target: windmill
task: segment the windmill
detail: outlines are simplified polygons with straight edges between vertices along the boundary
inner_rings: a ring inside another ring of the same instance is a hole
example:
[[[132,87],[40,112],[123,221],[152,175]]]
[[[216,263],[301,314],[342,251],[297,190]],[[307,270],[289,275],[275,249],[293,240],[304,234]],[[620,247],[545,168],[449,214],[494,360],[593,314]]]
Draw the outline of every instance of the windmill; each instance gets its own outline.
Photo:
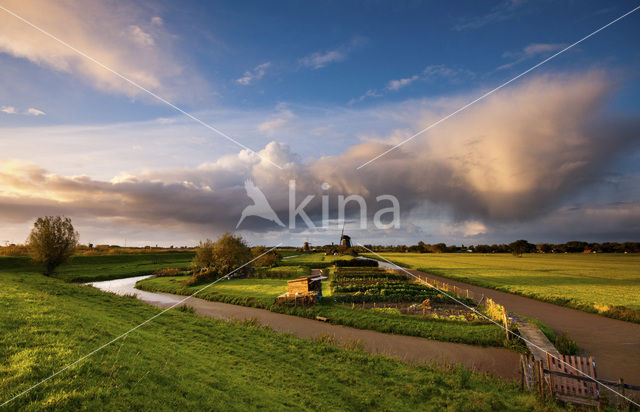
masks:
[[[340,241],[341,246],[343,246],[346,248],[351,248],[351,245],[350,236],[344,234],[344,229],[345,225],[343,223],[343,226]]]

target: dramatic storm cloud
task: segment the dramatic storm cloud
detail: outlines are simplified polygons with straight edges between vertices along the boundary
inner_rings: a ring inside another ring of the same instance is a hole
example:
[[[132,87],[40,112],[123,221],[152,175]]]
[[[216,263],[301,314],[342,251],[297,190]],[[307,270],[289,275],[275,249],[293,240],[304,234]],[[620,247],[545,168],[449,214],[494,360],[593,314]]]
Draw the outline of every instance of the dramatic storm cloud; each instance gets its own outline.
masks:
[[[321,216],[321,194],[329,195],[332,220],[337,217],[337,195],[359,194],[367,200],[370,218],[377,208],[376,196],[389,193],[399,199],[403,215],[418,213],[428,217],[431,210],[448,213],[466,237],[485,231],[487,225],[531,221],[559,208],[574,195],[593,184],[601,173],[613,164],[620,155],[637,149],[639,124],[627,120],[608,117],[605,110],[613,85],[598,72],[577,75],[536,77],[493,96],[361,169],[355,168],[411,135],[400,131],[387,140],[368,141],[352,147],[343,154],[304,161],[283,144],[271,142],[259,153],[283,167],[280,171],[257,155],[244,151],[189,169],[149,171],[135,175],[123,174],[108,181],[95,180],[87,176],[63,176],[51,174],[35,165],[18,161],[5,161],[0,168],[0,210],[6,221],[25,222],[43,214],[65,214],[73,217],[107,219],[131,225],[186,229],[196,227],[219,231],[234,229],[243,209],[251,203],[244,190],[244,180],[251,179],[263,191],[274,209],[284,222],[288,221],[289,200],[288,181],[296,179],[297,205],[306,195],[316,195],[305,210],[317,223]],[[422,128],[465,103],[466,96],[434,102],[411,127]],[[592,215],[595,220],[604,216],[608,225],[620,226],[618,220],[640,219],[637,203],[606,208]],[[244,221],[241,230],[261,231],[283,230],[269,221],[254,217]],[[357,207],[347,210],[352,217]],[[327,183],[330,188],[323,191],[322,183]]]

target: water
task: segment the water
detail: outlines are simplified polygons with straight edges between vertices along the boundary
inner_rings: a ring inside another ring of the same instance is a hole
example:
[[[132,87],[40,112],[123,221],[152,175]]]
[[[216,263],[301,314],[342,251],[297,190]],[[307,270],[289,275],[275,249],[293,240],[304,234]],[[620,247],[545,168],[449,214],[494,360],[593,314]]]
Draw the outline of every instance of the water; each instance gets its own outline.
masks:
[[[180,299],[171,295],[144,291],[135,288],[136,282],[151,277],[151,275],[146,275],[112,280],[86,283],[103,291],[120,295],[135,295],[138,299],[149,303],[172,304],[178,302]]]

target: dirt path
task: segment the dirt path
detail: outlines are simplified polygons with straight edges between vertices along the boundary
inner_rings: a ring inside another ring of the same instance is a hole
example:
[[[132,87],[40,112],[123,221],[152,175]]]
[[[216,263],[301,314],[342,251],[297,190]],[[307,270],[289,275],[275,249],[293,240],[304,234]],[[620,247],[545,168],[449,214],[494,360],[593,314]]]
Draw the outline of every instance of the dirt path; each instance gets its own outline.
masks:
[[[334,336],[341,343],[360,340],[367,351],[376,354],[381,354],[397,358],[408,363],[418,362],[459,363],[482,372],[489,372],[495,375],[511,379],[519,378],[519,355],[512,351],[500,348],[487,348],[461,344],[435,341],[417,337],[387,334],[374,331],[355,329],[304,318],[276,313],[266,310],[203,300],[196,298],[187,300],[186,305],[193,307],[196,313],[203,316],[226,319],[247,319],[256,318],[261,324],[266,325],[278,332],[289,333],[302,338],[314,338],[324,334]],[[158,306],[169,306],[169,304],[161,302],[148,302]],[[181,296],[162,293],[168,297],[185,298]]]
[[[194,308],[197,314],[214,318],[229,319],[247,319],[256,318],[261,324],[271,327],[277,332],[288,333],[307,339],[325,335],[333,335],[340,343],[360,340],[368,352],[390,356],[408,363],[436,362],[442,364],[453,364],[458,363],[481,372],[488,372],[498,376],[510,379],[519,379],[519,355],[515,352],[501,348],[487,348],[462,344],[435,341],[417,337],[389,334],[340,326],[304,318],[276,313],[266,310],[209,301],[191,297],[185,304]],[[99,289],[119,294],[136,294],[138,299],[159,307],[168,307],[184,298],[184,296],[162,293],[144,292],[134,288],[136,281],[146,277],[136,277],[117,281],[95,282],[90,284]]]
[[[503,305],[511,312],[541,320],[557,332],[567,332],[571,338],[575,340],[583,352],[594,357],[597,363],[597,373],[600,378],[616,381],[620,376],[628,383],[640,385],[640,324],[630,323],[556,305],[508,293],[472,285],[438,276],[429,274],[430,278],[463,288],[488,297]],[[418,276],[423,273],[416,270],[408,270]]]

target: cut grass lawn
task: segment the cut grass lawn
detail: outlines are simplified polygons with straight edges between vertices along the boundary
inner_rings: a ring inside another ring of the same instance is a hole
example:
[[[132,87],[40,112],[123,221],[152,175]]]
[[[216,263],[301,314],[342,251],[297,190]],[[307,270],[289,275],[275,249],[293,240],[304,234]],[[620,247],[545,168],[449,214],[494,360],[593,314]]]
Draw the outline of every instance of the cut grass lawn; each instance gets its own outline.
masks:
[[[198,294],[201,299],[268,309],[277,312],[306,317],[313,319],[317,316],[329,317],[331,323],[362,329],[374,330],[386,333],[391,333],[422,337],[435,340],[486,346],[505,346],[504,334],[498,326],[491,324],[434,319],[398,314],[391,314],[350,307],[334,303],[330,297],[324,298],[321,303],[310,307],[293,307],[274,304],[275,298],[287,290],[287,281],[280,279],[249,279],[225,280],[208,288]],[[183,276],[174,277],[158,277],[146,279],[138,282],[136,287],[149,292],[164,292],[182,295],[191,295],[205,285],[185,286],[184,281],[189,277]]]
[[[441,276],[481,286],[517,294],[557,304],[629,321],[640,322],[640,254],[526,254],[521,257],[505,254],[430,254],[408,253],[383,253],[382,256],[397,264]],[[376,258],[375,254],[369,257]]]
[[[518,384],[474,374],[462,368],[445,369],[426,366],[410,366],[394,360],[274,332],[247,322],[239,323],[204,318],[173,309],[8,404],[7,410],[257,410],[418,410],[534,410],[559,409],[551,403],[541,404],[534,394],[521,392]],[[103,293],[96,289],[40,275],[36,268],[23,259],[0,259],[0,404],[152,316],[161,310],[132,298]],[[97,262],[96,267],[109,275],[109,267]],[[121,269],[116,265],[112,278],[120,277]],[[90,260],[85,262],[85,269],[91,270]]]

